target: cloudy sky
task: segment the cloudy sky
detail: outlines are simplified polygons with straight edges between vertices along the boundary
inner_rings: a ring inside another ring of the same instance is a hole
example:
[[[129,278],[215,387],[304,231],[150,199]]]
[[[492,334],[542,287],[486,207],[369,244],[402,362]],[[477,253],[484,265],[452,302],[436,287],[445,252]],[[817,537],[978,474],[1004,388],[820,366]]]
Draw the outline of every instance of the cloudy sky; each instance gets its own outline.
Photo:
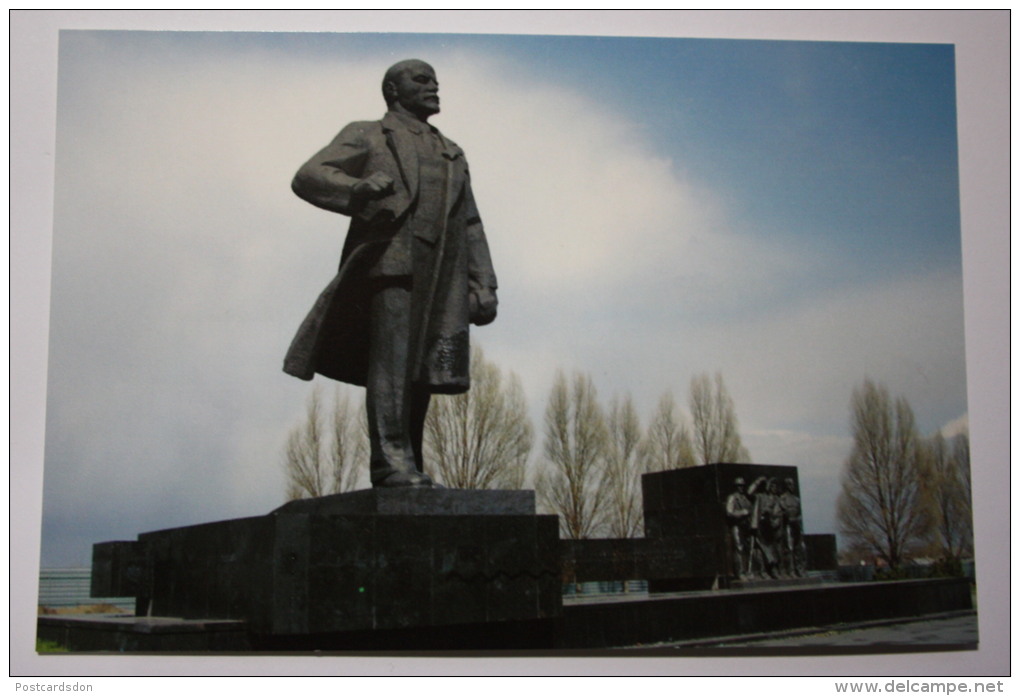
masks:
[[[562,37],[66,31],[60,39],[42,555],[43,566],[87,565],[94,541],[131,538],[143,531],[267,512],[283,502],[282,448],[312,386],[281,373],[282,359],[294,330],[336,268],[347,220],[303,203],[288,188],[295,169],[349,121],[381,117],[380,76],[394,61],[416,56],[431,62],[440,77],[443,112],[431,121],[465,149],[500,282],[500,317],[473,335],[491,360],[522,378],[537,431],[555,370],[588,372],[605,400],[630,393],[645,421],[667,389],[683,404],[693,375],[720,370],[734,399],[744,438],[754,461],[799,466],[808,532],[833,532],[839,469],[849,449],[850,392],[867,376],[910,400],[924,434],[967,422],[953,47],[938,45]]]

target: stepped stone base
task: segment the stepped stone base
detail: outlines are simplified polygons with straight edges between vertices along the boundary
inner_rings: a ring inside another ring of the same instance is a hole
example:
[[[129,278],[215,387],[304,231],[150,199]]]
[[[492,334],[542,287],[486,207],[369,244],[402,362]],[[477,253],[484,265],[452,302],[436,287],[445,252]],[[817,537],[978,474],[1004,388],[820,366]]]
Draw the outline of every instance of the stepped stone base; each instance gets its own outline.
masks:
[[[569,604],[559,618],[399,629],[342,631],[299,635],[269,635],[254,631],[243,621],[207,621],[143,617],[39,616],[38,637],[55,641],[72,651],[163,652],[248,651],[389,651],[458,650],[463,651],[526,650],[549,654],[559,650],[598,650],[615,647],[663,648],[667,644],[686,643],[725,636],[764,634],[805,628],[842,627],[862,622],[908,620],[972,610],[969,580],[963,578],[862,583],[841,583],[795,588],[776,588],[636,597],[625,595]],[[691,655],[705,648],[685,648]]]
[[[141,534],[136,542],[109,542],[95,546],[93,594],[118,590],[122,596],[137,596],[139,615],[180,617],[184,619],[242,619],[254,633],[268,635],[301,635],[364,630],[383,630],[496,622],[545,620],[562,614],[557,517],[535,515],[533,491],[469,491],[438,489],[393,489],[363,491],[289,503],[265,516],[223,521]]]

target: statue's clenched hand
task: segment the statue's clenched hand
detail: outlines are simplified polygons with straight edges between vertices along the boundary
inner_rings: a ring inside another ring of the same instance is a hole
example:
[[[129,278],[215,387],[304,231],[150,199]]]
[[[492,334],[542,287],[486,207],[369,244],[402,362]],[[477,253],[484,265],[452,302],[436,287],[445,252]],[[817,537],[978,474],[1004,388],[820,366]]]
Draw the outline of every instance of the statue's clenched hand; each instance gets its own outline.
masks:
[[[495,289],[486,287],[471,291],[470,299],[470,322],[478,326],[483,326],[489,324],[496,318],[498,302],[496,295]]]
[[[375,172],[364,178],[354,185],[352,191],[354,198],[361,200],[373,200],[384,197],[392,193],[394,189],[394,182],[392,178],[386,174],[381,172]]]

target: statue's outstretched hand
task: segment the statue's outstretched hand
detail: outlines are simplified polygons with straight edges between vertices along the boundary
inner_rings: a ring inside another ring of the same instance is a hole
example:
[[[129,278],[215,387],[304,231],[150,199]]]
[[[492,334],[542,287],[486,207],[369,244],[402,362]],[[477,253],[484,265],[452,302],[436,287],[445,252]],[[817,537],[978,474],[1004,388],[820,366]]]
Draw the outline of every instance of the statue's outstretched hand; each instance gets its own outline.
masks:
[[[481,288],[471,291],[470,298],[470,322],[478,326],[483,326],[489,324],[496,318],[498,302],[496,295],[495,289],[489,288]]]
[[[352,191],[354,198],[361,200],[373,200],[384,197],[392,193],[394,188],[394,182],[392,178],[386,174],[381,172],[375,172],[364,178],[354,185]]]

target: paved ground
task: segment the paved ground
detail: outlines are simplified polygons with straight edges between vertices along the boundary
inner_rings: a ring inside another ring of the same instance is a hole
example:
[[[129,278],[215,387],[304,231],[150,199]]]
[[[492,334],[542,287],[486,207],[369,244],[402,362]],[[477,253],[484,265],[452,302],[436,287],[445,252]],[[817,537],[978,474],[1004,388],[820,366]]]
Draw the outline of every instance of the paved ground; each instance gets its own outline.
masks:
[[[947,646],[976,647],[978,640],[978,625],[976,612],[955,612],[913,621],[891,621],[780,633],[763,636],[739,636],[675,644],[671,647],[696,648],[700,647],[711,648],[767,649],[802,648],[823,650],[827,648],[844,649],[865,649],[886,646],[933,648]]]

